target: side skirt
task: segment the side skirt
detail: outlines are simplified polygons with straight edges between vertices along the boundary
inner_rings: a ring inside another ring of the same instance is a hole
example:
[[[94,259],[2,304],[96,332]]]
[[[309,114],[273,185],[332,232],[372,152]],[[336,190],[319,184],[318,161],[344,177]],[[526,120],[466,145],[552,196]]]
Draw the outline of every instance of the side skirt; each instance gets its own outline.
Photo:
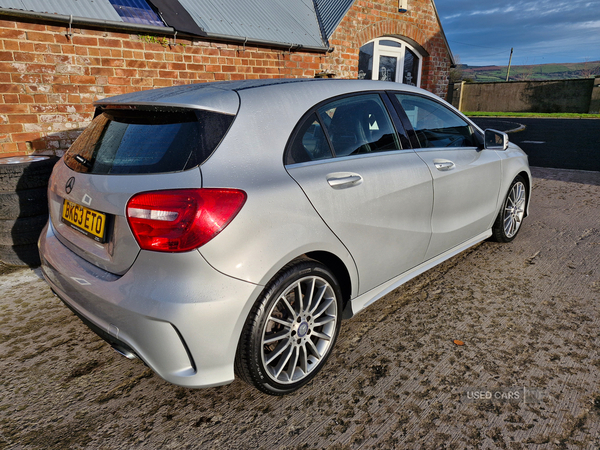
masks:
[[[348,302],[343,313],[343,319],[349,319],[365,308],[408,281],[456,255],[482,241],[490,237],[492,233],[491,229],[439,255],[388,281],[353,299]]]

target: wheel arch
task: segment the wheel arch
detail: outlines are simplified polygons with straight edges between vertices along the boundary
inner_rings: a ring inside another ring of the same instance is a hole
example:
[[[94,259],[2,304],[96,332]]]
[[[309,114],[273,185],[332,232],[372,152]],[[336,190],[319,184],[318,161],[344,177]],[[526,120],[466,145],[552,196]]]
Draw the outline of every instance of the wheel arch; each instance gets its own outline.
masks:
[[[342,291],[342,297],[343,307],[345,308],[351,297],[352,293],[352,284],[350,274],[346,266],[340,258],[330,252],[322,251],[314,251],[305,253],[306,257],[313,259],[321,263],[330,269],[336,277]]]
[[[532,185],[531,174],[526,171],[522,171],[516,175],[513,179],[517,177],[517,176],[521,176],[524,179],[526,188],[528,194],[526,200],[525,214],[524,217],[527,217],[529,214],[529,206],[531,198]]]

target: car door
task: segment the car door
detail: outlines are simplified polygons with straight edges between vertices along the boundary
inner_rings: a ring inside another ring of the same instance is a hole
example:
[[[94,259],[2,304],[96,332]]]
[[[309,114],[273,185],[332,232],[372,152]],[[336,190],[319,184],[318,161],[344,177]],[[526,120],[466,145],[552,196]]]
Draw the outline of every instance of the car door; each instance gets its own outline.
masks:
[[[434,205],[431,223],[432,235],[425,259],[432,258],[488,230],[495,219],[502,172],[500,157],[494,150],[483,149],[473,127],[457,114],[445,105],[433,99],[415,94],[403,93],[395,93],[394,97],[401,106],[414,132],[412,138],[417,140],[419,147],[417,154],[428,166],[433,177],[434,195]]]
[[[422,262],[430,240],[433,199],[432,180],[428,168],[412,149],[402,149],[399,138],[384,102],[378,93],[367,93],[332,100],[308,113],[298,126],[287,151],[286,166],[289,173],[303,190],[316,210],[353,256],[359,275],[359,293],[365,292]]]

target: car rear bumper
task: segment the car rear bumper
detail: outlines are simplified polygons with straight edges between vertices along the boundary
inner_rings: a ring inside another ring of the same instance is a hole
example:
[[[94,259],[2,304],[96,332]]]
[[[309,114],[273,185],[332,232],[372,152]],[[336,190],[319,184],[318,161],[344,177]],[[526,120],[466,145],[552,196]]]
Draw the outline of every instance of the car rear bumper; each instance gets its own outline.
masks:
[[[89,263],[72,252],[59,241],[50,222],[43,231],[39,241],[43,275],[55,293],[93,330],[123,353],[133,352],[161,377],[174,384],[189,387],[208,387],[230,383],[234,378],[233,368],[238,339],[246,317],[262,287],[224,275],[212,268],[198,251],[176,254],[141,251],[129,271],[121,276],[107,272]]]

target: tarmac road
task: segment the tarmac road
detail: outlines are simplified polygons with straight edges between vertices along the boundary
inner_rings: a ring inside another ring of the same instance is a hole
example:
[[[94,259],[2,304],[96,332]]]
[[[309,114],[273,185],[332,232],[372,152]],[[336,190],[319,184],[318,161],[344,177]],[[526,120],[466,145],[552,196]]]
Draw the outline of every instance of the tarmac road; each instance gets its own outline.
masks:
[[[509,132],[510,140],[520,146],[529,156],[530,166],[593,171],[600,171],[600,119],[550,119],[528,118],[485,118],[473,117],[472,120],[483,129],[492,128],[502,131],[516,130]]]

